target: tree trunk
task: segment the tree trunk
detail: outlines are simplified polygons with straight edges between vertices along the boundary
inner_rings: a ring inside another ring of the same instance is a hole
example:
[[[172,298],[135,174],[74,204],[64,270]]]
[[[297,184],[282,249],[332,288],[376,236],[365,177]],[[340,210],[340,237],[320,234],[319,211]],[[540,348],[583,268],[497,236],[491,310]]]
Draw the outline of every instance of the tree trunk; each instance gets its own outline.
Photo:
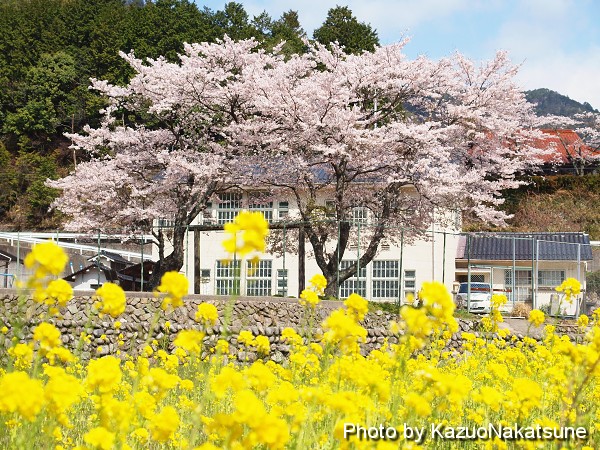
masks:
[[[173,252],[164,258],[159,257],[158,261],[154,264],[152,273],[145,287],[148,291],[156,289],[159,285],[162,277],[166,272],[173,271],[180,271],[184,263],[184,248],[186,227],[176,224],[173,230],[173,238],[172,242],[173,246]],[[164,244],[164,240],[159,239],[159,246]],[[158,235],[162,235],[162,230],[160,230]],[[161,251],[159,248],[159,254]]]

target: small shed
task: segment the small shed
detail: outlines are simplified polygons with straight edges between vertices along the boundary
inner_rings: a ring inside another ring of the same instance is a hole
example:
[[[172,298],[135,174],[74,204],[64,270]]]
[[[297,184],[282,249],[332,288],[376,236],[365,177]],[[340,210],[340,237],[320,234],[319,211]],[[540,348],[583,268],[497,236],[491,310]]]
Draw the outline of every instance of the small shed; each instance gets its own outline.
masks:
[[[106,282],[115,282],[117,279],[117,272],[109,267],[95,262],[94,263],[82,268],[79,270],[62,278],[71,284],[74,290],[91,291],[95,290],[101,286]]]
[[[147,260],[142,263],[131,265],[118,272],[117,275],[119,283],[124,290],[136,292],[148,290],[148,281],[152,273],[155,264],[152,260]]]

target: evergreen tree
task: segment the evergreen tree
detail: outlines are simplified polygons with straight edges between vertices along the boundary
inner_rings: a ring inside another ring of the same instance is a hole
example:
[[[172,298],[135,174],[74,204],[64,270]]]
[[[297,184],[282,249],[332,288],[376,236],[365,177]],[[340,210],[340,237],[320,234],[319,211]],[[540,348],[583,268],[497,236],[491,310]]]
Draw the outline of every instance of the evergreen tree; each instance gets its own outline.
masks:
[[[359,22],[348,7],[337,6],[328,10],[328,15],[322,26],[316,29],[313,34],[314,38],[319,42],[326,45],[335,42],[342,46],[347,53],[358,54],[364,51],[371,51],[380,44],[377,33],[370,25],[363,22]]]

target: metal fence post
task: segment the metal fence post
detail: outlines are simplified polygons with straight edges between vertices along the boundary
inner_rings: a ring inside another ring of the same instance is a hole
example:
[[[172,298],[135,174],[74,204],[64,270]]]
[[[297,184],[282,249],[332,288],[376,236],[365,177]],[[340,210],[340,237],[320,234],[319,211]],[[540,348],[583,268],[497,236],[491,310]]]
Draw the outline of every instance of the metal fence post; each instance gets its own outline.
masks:
[[[534,272],[535,268],[534,263],[535,265],[535,247],[536,249],[535,241],[536,243],[535,237],[532,237],[531,250],[532,253],[531,258],[531,291],[532,289],[531,295],[532,307],[534,310],[535,306],[535,276]]]
[[[17,263],[18,275],[18,279],[20,282],[22,274],[22,270],[21,267],[22,267],[20,255],[20,229],[17,233]]]
[[[360,252],[361,244],[360,235],[361,223],[359,219],[357,226],[357,240],[358,238],[357,247],[357,268],[356,275],[357,281],[356,288],[357,286],[357,291],[360,286]],[[365,287],[365,297],[366,295],[366,285]],[[366,284],[366,279],[365,281],[365,286]]]
[[[471,313],[470,312],[471,294],[471,266],[470,255],[471,251],[470,246],[471,245],[470,240],[471,235],[467,233],[467,279],[467,312]]]
[[[516,299],[516,240],[514,236],[512,238],[512,278],[511,276],[512,282],[512,295],[513,307],[514,307]]]
[[[338,217],[337,222],[337,246],[336,267],[336,296],[339,300],[340,294],[340,283],[339,279],[340,253],[340,221]]]
[[[581,245],[579,242],[577,245],[577,279],[581,284]],[[582,298],[577,302],[576,309],[576,316],[577,318],[580,314],[581,310],[581,304],[584,300],[583,295]]]
[[[443,247],[442,276],[442,282],[445,286],[446,278],[446,266],[445,268],[446,262],[446,244],[447,234],[445,230],[443,233]]]
[[[140,292],[144,292],[144,239],[143,234],[142,232],[141,245],[141,267],[140,271],[141,277]],[[134,288],[135,286],[135,280],[134,282]]]
[[[286,227],[284,223],[283,228],[283,249],[282,247],[283,255],[283,268],[284,288],[284,292],[283,290],[284,297],[287,297],[288,289],[287,283],[288,283],[287,279],[286,258]]]

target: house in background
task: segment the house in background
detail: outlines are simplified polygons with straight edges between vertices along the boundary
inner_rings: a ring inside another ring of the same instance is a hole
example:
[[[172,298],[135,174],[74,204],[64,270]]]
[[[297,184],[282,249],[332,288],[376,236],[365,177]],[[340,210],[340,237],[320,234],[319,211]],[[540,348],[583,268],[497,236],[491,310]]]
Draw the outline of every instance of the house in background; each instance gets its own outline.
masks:
[[[62,278],[70,283],[74,290],[88,291],[97,289],[106,282],[117,282],[117,272],[109,267],[100,263],[93,262],[93,263]]]
[[[581,138],[575,131],[567,129],[542,129],[541,131],[545,134],[544,138],[535,141],[534,146],[541,149],[551,148],[553,151],[543,157],[542,172],[547,175],[558,174],[572,174],[581,175],[600,172],[600,151],[597,150],[585,144]]]
[[[226,296],[237,293],[243,296],[298,296],[300,285],[300,266],[298,254],[298,230],[291,227],[285,232],[278,230],[275,240],[276,251],[259,255],[259,261],[255,264],[250,261],[251,256],[225,263],[231,256],[224,251],[222,243],[227,237],[221,228],[226,223],[231,222],[242,209],[261,212],[270,223],[293,223],[299,215],[293,199],[280,197],[259,202],[252,199],[253,193],[228,191],[220,194],[217,201],[212,203],[190,226],[186,240],[187,244],[182,271],[190,282],[189,293]],[[454,258],[460,226],[460,214],[455,211],[439,212],[440,220],[427,230],[430,239],[406,241],[400,229],[396,229],[396,240],[383,239],[376,257],[365,267],[361,267],[357,275],[347,280],[340,286],[339,297],[344,298],[355,292],[373,301],[401,301],[416,294],[424,281],[439,280],[451,290],[454,280]],[[372,218],[366,208],[358,206],[352,209],[352,237],[341,262],[341,268],[354,263],[366,249]],[[306,242],[305,274],[304,281],[306,285],[312,276],[321,272],[312,254],[310,243]],[[322,212],[323,220],[327,220],[332,200],[324,196],[317,199],[317,206]],[[213,225],[220,229],[212,231],[204,231],[193,228],[197,225]],[[359,235],[362,239],[360,247],[357,242]],[[171,249],[165,248],[166,255]]]
[[[119,271],[133,264],[133,263],[117,253],[104,250],[101,250],[98,254],[88,258],[88,261],[93,262],[98,262],[102,265],[106,266],[115,271]]]
[[[576,232],[554,233],[505,233],[469,233],[462,236],[458,243],[456,259],[456,276],[458,282],[467,282],[470,276],[471,282],[482,282],[491,284],[494,293],[505,293],[511,303],[524,302],[534,308],[550,308],[550,312],[557,314],[560,296],[554,289],[567,278],[577,278],[585,290],[585,276],[588,262],[593,259],[589,235]],[[581,305],[563,303],[560,307],[567,315],[574,315],[582,310]]]

